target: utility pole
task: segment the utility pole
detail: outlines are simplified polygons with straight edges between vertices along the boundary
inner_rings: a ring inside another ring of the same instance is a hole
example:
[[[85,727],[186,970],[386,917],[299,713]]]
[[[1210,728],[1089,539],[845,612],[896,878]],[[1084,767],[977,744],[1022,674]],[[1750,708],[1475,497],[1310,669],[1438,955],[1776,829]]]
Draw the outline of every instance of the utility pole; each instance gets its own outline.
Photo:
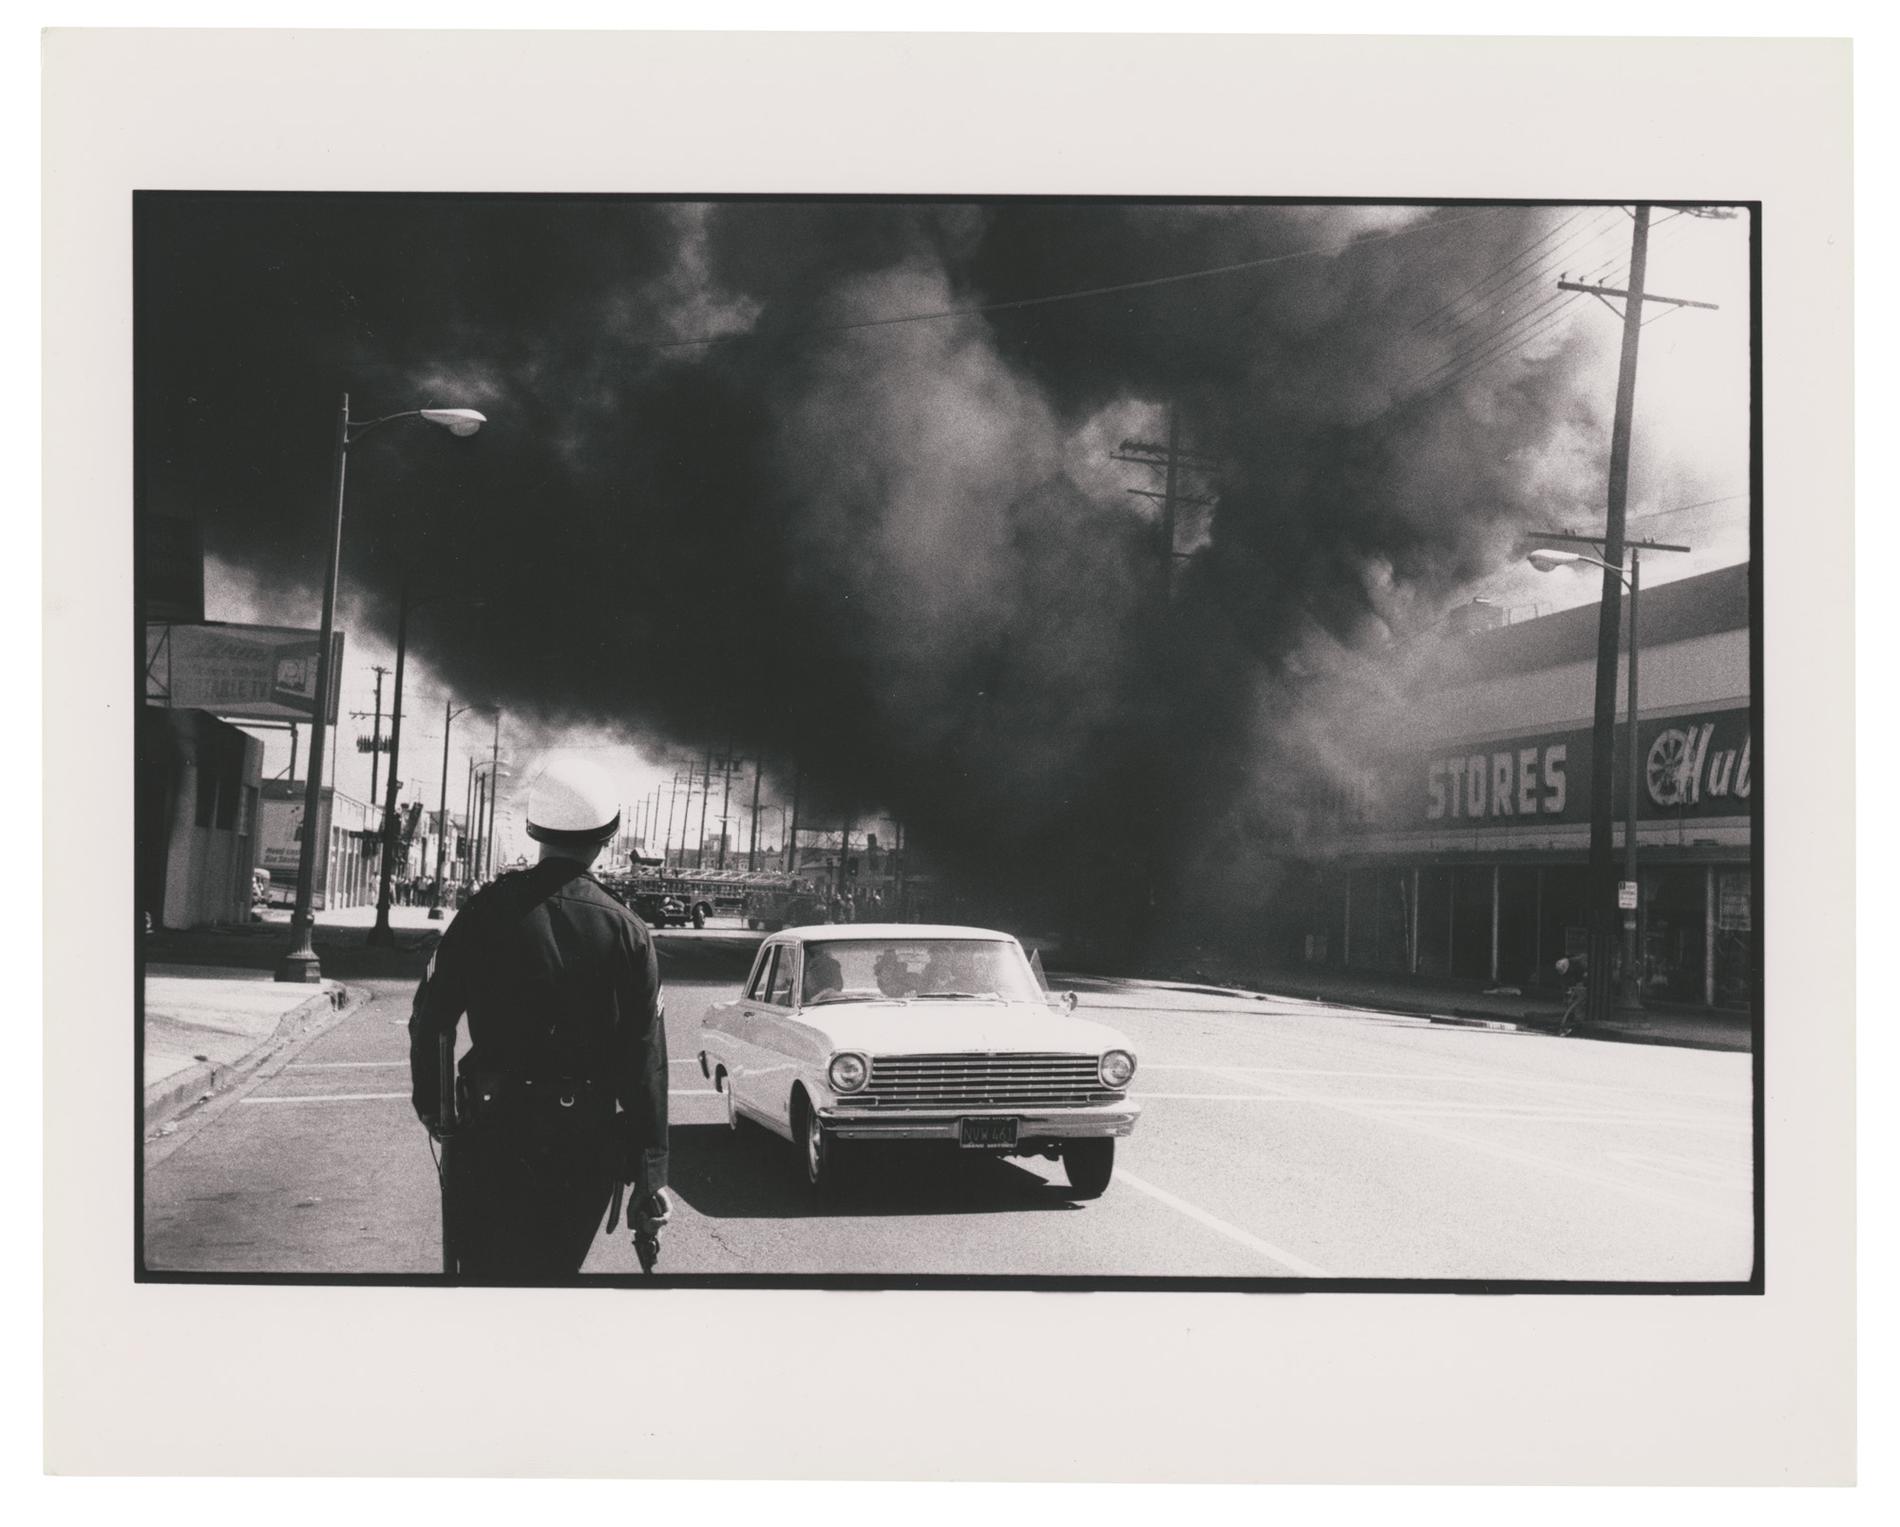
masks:
[[[725,869],[730,816],[730,790],[734,760],[732,753],[732,739],[729,735],[723,766],[721,834],[717,868],[721,870]],[[744,760],[740,759],[738,763],[743,764]]]
[[[370,799],[372,803],[378,798],[381,742],[380,732],[383,676],[389,671],[382,665],[373,665],[373,671],[376,675],[375,706],[372,739],[372,782]]]
[[[794,757],[794,786],[792,796],[789,831],[786,836],[785,849],[785,870],[789,874],[797,869],[797,845],[798,839],[800,798],[802,783],[802,765]]]
[[[494,871],[494,832],[498,797],[499,747],[499,723],[502,712],[498,706],[494,714],[488,809],[488,823],[485,841],[487,878],[492,879]]]
[[[1615,313],[1607,298],[1623,298],[1621,351],[1608,474],[1605,535],[1602,540],[1604,567],[1599,621],[1593,723],[1587,906],[1588,960],[1587,1022],[1600,1026],[1609,1015],[1618,905],[1613,816],[1615,719],[1628,483],[1637,363],[1645,302],[1660,302],[1676,307],[1714,308],[1712,304],[1659,296],[1645,290],[1651,206],[1638,203],[1633,210],[1633,232],[1627,289],[1620,289],[1559,280],[1559,289],[1593,294]],[[1638,913],[1633,908],[1628,915],[1633,930]],[[1635,745],[1634,716],[1629,743]]]
[[[694,853],[694,869],[703,868],[704,840],[710,794],[710,773],[713,751],[708,747],[705,757],[699,833]]]
[[[763,748],[755,752],[748,865],[748,872],[756,872],[758,867],[760,796],[760,777]]]
[[[396,942],[390,918],[394,864],[400,838],[398,800],[401,783],[397,776],[400,757],[401,712],[406,645],[406,623],[410,605],[408,576],[405,570],[400,580],[396,664],[392,705],[391,763],[383,821],[383,840],[379,866],[376,921],[366,938],[368,945],[394,947]]]
[[[1160,593],[1165,605],[1171,601],[1174,564],[1189,555],[1176,550],[1178,509],[1188,506],[1211,507],[1217,500],[1207,484],[1221,471],[1220,463],[1184,450],[1181,445],[1180,413],[1179,404],[1171,401],[1168,412],[1168,433],[1166,446],[1126,439],[1110,458],[1145,466],[1162,473],[1162,490],[1129,488],[1128,493],[1159,501],[1161,508],[1158,548],[1161,569]],[[1182,492],[1181,474],[1192,473],[1203,479],[1200,491],[1192,495]]]
[[[449,824],[446,807],[449,772],[450,736],[453,719],[462,712],[453,708],[452,700],[445,698],[442,770],[437,826],[437,853],[428,916],[430,920],[442,920],[442,891]]]

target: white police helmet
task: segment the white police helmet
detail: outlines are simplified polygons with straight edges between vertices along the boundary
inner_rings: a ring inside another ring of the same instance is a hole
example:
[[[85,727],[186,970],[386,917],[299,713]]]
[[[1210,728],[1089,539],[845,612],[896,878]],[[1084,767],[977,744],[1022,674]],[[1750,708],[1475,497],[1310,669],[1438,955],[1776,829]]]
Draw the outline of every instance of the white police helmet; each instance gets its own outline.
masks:
[[[560,755],[550,761],[532,785],[529,796],[526,832],[536,842],[592,846],[610,839],[618,829],[620,817],[617,790],[612,776],[596,762],[582,757]]]

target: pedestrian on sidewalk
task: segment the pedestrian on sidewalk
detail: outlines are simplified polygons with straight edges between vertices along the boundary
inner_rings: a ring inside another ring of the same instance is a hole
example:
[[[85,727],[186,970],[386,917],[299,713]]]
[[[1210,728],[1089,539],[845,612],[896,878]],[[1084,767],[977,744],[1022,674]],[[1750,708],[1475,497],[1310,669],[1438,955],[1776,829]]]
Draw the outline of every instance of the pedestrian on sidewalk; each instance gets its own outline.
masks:
[[[410,1023],[413,1106],[432,1132],[442,1127],[436,1048],[467,1013],[471,1046],[461,1064],[458,1091],[468,1117],[457,1121],[455,1164],[448,1190],[455,1259],[463,1276],[522,1280],[574,1275],[583,1264],[607,1208],[624,1182],[634,1187],[628,1226],[654,1243],[670,1209],[665,1189],[668,1162],[667,1060],[657,957],[648,927],[596,881],[589,868],[619,829],[618,791],[612,777],[589,759],[555,759],[529,793],[527,834],[541,846],[537,865],[501,876],[472,895],[443,935],[415,1001]]]

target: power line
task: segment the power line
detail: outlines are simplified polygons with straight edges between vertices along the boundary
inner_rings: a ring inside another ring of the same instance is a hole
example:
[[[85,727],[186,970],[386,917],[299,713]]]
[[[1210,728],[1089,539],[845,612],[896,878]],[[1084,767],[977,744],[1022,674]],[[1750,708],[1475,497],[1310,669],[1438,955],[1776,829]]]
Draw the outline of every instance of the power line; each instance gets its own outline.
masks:
[[[1581,210],[1540,240],[1520,252],[1519,256],[1475,283],[1442,309],[1428,322],[1415,328],[1435,329],[1441,327],[1440,318],[1493,285],[1500,278],[1510,280],[1509,274],[1532,251],[1584,215]],[[1598,223],[1578,232],[1538,258],[1554,262],[1544,269],[1556,269],[1555,261],[1580,246],[1585,246],[1602,236],[1607,226],[1600,218]],[[1538,280],[1539,272],[1533,271],[1528,274],[1520,274],[1499,300],[1503,301],[1526,285]],[[1458,316],[1454,321],[1461,322],[1483,310],[1483,303],[1477,303],[1468,313]]]
[[[1522,274],[1489,305],[1492,316],[1501,316],[1510,303],[1528,292],[1534,300],[1538,284],[1552,274],[1561,270],[1567,260],[1584,256],[1586,251],[1605,237],[1608,228],[1595,228],[1569,241],[1558,249],[1550,251],[1550,263]],[[1486,309],[1481,304],[1465,316],[1474,319]]]
[[[1582,208],[1571,217],[1521,248],[1516,255],[1484,275],[1414,323],[1412,329],[1424,327],[1457,305],[1497,274],[1517,264],[1519,260],[1584,215]]]
[[[1488,340],[1482,340],[1434,368],[1418,374],[1402,386],[1422,388],[1410,401],[1442,392],[1522,352],[1536,338],[1550,330],[1558,315],[1578,299],[1554,292],[1502,323]],[[1623,258],[1620,252],[1583,273],[1584,281],[1597,281]],[[1513,326],[1520,326],[1516,343],[1499,344]],[[1547,276],[1558,267],[1553,266],[1540,273]],[[1547,310],[1549,314],[1540,321],[1536,317]]]
[[[761,335],[753,331],[677,340],[637,342],[626,347],[631,350],[662,350],[710,346],[752,337],[782,339],[964,317],[1108,295],[1253,270],[1300,259],[1343,254],[1374,245],[1451,227],[1506,210],[1494,207],[1454,218],[1423,222],[1389,232],[1356,236],[1338,244],[1313,247],[1217,266],[1089,288],[923,312],[813,326]]]
[[[1504,338],[1515,328],[1531,324],[1552,305],[1567,306],[1570,300],[1556,291],[1533,301],[1493,326],[1490,333],[1455,351],[1444,360],[1415,374],[1401,385],[1401,390],[1431,385],[1466,362],[1472,360]],[[1534,273],[1530,279],[1534,281],[1550,275],[1561,267],[1554,265]],[[1614,259],[1600,263],[1590,274],[1596,275],[1613,263]]]

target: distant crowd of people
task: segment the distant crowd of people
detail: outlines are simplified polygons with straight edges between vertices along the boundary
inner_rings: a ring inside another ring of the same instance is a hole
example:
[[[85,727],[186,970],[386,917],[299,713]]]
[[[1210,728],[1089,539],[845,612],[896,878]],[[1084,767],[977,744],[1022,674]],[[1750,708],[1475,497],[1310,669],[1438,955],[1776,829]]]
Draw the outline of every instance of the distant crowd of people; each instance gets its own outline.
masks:
[[[414,876],[394,875],[391,881],[392,902],[398,905],[427,907],[437,905],[435,898],[437,882],[435,877],[426,875]],[[441,884],[441,907],[449,909],[460,907],[484,882],[470,880],[458,881],[445,877]]]

